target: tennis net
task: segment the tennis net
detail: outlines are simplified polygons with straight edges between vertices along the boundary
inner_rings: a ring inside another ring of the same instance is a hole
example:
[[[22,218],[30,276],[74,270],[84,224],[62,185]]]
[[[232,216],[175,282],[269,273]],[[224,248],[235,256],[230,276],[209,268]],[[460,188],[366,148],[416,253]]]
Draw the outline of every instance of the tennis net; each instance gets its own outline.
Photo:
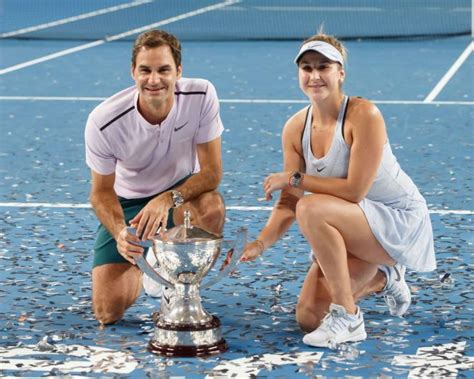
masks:
[[[427,38],[471,33],[471,0],[231,0],[21,0],[0,0],[0,38],[67,39],[87,40],[108,39],[112,40],[133,39],[141,32],[153,28],[167,29],[183,40],[268,40],[303,39],[315,33],[322,25],[326,32],[343,39],[372,38]]]

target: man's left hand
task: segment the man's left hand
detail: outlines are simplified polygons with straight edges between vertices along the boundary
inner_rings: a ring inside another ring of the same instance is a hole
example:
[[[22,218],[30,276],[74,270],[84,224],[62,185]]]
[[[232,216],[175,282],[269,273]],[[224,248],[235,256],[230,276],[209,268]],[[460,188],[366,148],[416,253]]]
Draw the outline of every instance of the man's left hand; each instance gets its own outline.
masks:
[[[173,205],[171,196],[169,192],[165,192],[152,199],[130,222],[131,225],[135,225],[136,229],[136,235],[140,237],[141,235],[141,240],[145,240],[152,239],[155,235],[160,227],[163,232],[165,230],[168,220],[169,211]]]

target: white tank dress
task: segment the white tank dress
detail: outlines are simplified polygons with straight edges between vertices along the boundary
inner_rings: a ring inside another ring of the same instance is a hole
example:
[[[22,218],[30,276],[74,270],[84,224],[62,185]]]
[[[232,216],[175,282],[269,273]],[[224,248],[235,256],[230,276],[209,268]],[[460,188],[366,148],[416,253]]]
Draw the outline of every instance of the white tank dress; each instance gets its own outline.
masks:
[[[436,266],[432,227],[426,202],[409,176],[402,170],[387,141],[384,146],[382,159],[375,179],[365,198],[359,204],[367,219],[370,227],[375,237],[387,252],[394,260],[410,269],[423,272],[435,270]],[[339,112],[336,128],[331,146],[327,154],[318,160],[311,151],[312,107],[308,108],[302,139],[302,145],[306,167],[306,173],[313,176],[347,178],[350,150],[343,137],[343,126],[349,99],[346,95]]]

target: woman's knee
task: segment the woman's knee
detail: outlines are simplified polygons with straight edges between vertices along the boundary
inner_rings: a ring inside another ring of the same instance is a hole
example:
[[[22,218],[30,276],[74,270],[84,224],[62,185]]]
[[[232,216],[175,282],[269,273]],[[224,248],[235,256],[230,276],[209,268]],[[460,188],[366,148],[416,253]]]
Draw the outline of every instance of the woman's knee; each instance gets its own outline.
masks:
[[[328,310],[326,306],[310,306],[307,304],[298,301],[296,308],[296,320],[300,328],[305,332],[310,332],[318,328],[322,320],[325,316]]]
[[[330,196],[319,194],[314,194],[305,196],[298,201],[296,208],[296,218],[299,224],[305,226],[309,221],[313,227],[318,223],[324,223],[331,209],[331,200],[332,196]]]

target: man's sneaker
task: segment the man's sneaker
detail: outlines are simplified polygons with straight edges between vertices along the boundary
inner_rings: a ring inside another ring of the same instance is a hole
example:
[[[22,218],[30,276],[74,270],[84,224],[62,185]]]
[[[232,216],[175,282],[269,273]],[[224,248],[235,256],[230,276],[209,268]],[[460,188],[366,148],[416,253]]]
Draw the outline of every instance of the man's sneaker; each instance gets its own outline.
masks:
[[[337,344],[345,342],[354,342],[363,340],[367,338],[363,316],[363,315],[359,307],[357,307],[356,315],[348,314],[343,306],[335,304],[331,304],[329,310],[330,311],[323,319],[320,326],[314,331],[304,336],[303,341],[306,344],[318,347],[330,347],[335,343]]]
[[[176,296],[174,288],[170,288],[166,287],[159,283],[151,279],[148,275],[144,274],[143,277],[143,287],[147,295],[157,298],[161,298],[160,308],[160,312],[154,312],[152,315],[153,320],[156,322],[158,318],[160,313],[165,314],[169,312],[171,305],[175,300]],[[153,252],[149,250],[146,260],[155,270],[159,270],[156,258]]]
[[[390,313],[391,315],[400,317],[404,315],[408,309],[411,303],[411,295],[410,290],[405,280],[405,275],[406,267],[398,264],[391,266],[380,266],[381,271],[383,271],[387,278],[387,282],[381,293],[384,297]]]
[[[158,298],[162,296],[162,285],[151,279],[148,275],[144,274],[142,282],[143,282],[143,287],[146,294],[152,297]],[[156,258],[151,248],[147,252],[146,260],[150,266],[152,266],[154,270],[158,270],[158,266]]]

